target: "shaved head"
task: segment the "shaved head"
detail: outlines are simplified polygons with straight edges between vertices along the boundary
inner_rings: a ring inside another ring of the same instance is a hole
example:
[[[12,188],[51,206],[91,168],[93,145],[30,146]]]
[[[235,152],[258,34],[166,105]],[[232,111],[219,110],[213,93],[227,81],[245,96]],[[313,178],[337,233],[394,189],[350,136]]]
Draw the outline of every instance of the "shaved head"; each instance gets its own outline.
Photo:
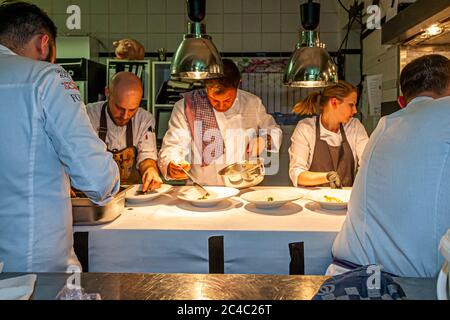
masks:
[[[135,74],[128,72],[118,72],[111,80],[109,86],[105,89],[105,93],[108,98],[108,109],[110,116],[116,125],[121,126],[125,126],[136,113],[140,105],[143,93],[143,86],[141,81]]]

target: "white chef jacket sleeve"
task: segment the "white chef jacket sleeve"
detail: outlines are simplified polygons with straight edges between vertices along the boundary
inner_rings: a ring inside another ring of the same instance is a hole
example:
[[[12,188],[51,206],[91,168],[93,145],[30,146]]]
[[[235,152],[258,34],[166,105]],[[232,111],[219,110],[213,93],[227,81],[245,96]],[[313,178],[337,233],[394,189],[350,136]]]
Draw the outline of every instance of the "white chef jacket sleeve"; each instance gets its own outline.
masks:
[[[312,152],[312,148],[310,143],[310,139],[308,139],[308,132],[305,131],[306,125],[299,123],[296,127],[292,135],[291,140],[291,145],[289,149],[289,155],[290,159],[289,168],[289,175],[292,182],[295,187],[298,186],[298,178],[301,173],[309,170],[310,166],[310,153]]]
[[[354,119],[356,120],[355,125],[356,138],[355,145],[356,150],[355,150],[358,166],[362,165],[361,164],[362,155],[365,149],[369,139],[368,135],[364,127],[358,119]]]
[[[257,109],[258,121],[258,126],[260,130],[266,134],[270,135],[272,139],[271,144],[271,149],[266,151],[273,152],[279,152],[281,145],[283,135],[280,126],[276,122],[272,116],[266,112],[266,108],[262,103],[261,99],[258,98],[258,105]]]
[[[168,130],[164,136],[162,145],[158,159],[158,164],[162,174],[167,181],[171,178],[167,176],[167,166],[172,161],[176,163],[186,160],[190,152],[192,140],[191,134],[185,114],[184,109],[184,98],[175,104],[169,122]]]
[[[138,170],[140,164],[143,160],[150,159],[157,160],[157,151],[155,129],[155,120],[153,116],[148,111],[144,111],[141,116],[139,120],[138,130],[137,157],[136,165]]]
[[[84,192],[89,199],[100,205],[106,204],[119,189],[120,185],[120,178],[118,168],[110,153],[106,151],[106,146],[98,137],[92,127],[78,89],[74,88],[72,79],[64,69],[55,66],[47,69],[41,80],[40,94],[44,117],[44,128],[50,139],[70,179],[73,187]]]

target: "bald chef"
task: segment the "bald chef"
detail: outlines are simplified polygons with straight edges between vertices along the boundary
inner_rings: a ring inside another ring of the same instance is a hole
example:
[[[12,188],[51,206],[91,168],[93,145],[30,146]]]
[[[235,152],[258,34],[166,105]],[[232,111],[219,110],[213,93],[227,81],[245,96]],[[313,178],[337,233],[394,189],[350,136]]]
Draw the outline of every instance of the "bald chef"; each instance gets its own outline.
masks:
[[[142,81],[134,74],[129,72],[118,72],[111,80],[109,86],[105,88],[106,101],[98,102],[87,105],[87,111],[92,124],[101,139],[106,143],[108,151],[110,151],[119,167],[121,184],[138,184],[142,182],[144,192],[159,188],[162,182],[156,165],[157,155],[156,139],[154,131],[155,125],[154,117],[147,111],[140,107],[143,91]]]

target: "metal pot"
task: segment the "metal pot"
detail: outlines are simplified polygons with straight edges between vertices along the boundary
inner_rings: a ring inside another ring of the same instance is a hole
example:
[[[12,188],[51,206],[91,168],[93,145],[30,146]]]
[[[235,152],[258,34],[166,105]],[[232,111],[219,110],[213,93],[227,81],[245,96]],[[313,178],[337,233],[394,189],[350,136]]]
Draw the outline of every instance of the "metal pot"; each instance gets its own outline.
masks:
[[[220,175],[225,186],[240,189],[252,187],[257,185],[263,181],[265,173],[264,167],[264,163],[262,159],[258,159],[256,160],[247,160],[229,165],[218,172],[219,176]]]

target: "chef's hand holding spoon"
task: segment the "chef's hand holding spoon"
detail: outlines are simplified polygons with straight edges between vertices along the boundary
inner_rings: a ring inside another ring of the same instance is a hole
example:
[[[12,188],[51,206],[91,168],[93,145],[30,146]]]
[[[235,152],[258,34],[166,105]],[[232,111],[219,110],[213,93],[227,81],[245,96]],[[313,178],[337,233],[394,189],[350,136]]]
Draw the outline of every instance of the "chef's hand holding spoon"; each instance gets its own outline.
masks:
[[[177,164],[172,161],[173,162],[170,162],[167,169],[167,173],[169,177],[175,180],[186,180],[188,179],[187,175],[183,172],[182,168],[186,171],[190,171],[190,165],[187,161],[182,161],[178,163]]]

